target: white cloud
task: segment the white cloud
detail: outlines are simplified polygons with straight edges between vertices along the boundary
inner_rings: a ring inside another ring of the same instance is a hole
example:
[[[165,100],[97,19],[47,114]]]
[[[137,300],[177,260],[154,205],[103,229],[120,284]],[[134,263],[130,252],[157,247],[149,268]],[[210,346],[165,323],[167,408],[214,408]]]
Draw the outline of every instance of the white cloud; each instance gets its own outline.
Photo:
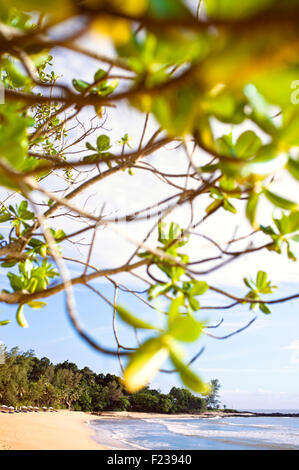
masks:
[[[290,344],[280,349],[284,350],[288,350],[292,351],[290,360],[292,364],[299,364],[299,340],[293,340]]]

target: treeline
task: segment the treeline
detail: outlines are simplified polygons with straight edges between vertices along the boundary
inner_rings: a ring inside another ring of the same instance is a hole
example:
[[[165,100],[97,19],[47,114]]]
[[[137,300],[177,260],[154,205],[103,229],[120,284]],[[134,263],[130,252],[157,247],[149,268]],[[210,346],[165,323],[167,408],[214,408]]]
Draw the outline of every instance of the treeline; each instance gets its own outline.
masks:
[[[0,404],[10,406],[20,406],[24,405],[66,408],[81,411],[134,411],[167,413],[190,412],[199,412],[209,408],[214,408],[219,405],[218,392],[220,385],[217,379],[211,382],[212,388],[210,395],[205,398],[193,395],[190,391],[182,388],[173,387],[167,395],[157,390],[146,388],[133,395],[128,394],[124,388],[118,376],[110,374],[98,374],[86,367],[79,369],[76,364],[66,361],[55,365],[46,357],[40,359],[36,357],[33,351],[21,352],[18,348],[14,348],[9,351],[3,350],[4,363],[0,365]]]

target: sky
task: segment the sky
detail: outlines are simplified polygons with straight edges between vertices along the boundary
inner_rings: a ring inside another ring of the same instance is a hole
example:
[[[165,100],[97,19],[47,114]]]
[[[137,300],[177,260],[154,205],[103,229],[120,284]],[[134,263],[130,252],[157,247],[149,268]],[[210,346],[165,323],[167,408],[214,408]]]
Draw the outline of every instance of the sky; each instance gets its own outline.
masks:
[[[186,350],[189,359],[204,346],[206,350],[193,365],[193,369],[206,381],[217,378],[221,385],[221,402],[230,408],[243,409],[298,409],[299,389],[299,300],[273,305],[271,316],[259,313],[255,322],[250,328],[226,340],[217,339],[205,336],[195,345]],[[67,319],[64,294],[47,299],[47,306],[41,310],[25,309],[30,328],[22,329],[13,321],[7,326],[0,329],[0,340],[9,348],[19,346],[21,350],[33,349],[38,357],[48,356],[54,364],[66,360],[74,362],[80,367],[87,366],[97,372],[121,374],[117,359],[98,354],[79,338]],[[106,201],[105,211],[131,212],[143,206],[144,200],[153,202],[169,195],[169,188],[145,173],[137,172],[135,178],[123,173],[114,176],[112,180],[108,179],[93,187],[85,194],[84,199],[77,198],[75,202],[82,205],[89,196],[86,209],[95,210]],[[298,263],[294,263],[281,256],[263,251],[240,259],[213,274],[206,281],[237,295],[245,295],[247,290],[240,280],[245,276],[255,276],[259,268],[269,272],[270,278],[280,288],[273,298],[286,296],[296,292],[298,283]],[[104,346],[111,347],[113,340],[111,308],[83,286],[76,286],[75,293],[78,313],[85,329]],[[98,233],[91,261],[103,267],[119,266],[127,259],[134,248],[130,242],[120,240],[117,235],[107,229]],[[223,318],[220,328],[208,330],[211,334],[221,337],[246,325],[255,316],[246,305],[229,310],[202,311],[202,318],[208,320],[210,325],[215,325]],[[143,128],[140,124],[140,114],[121,105],[118,111],[111,110],[105,127],[113,142],[128,132],[135,144]],[[75,78],[90,80],[98,65],[92,60],[82,63],[82,57],[56,53],[54,57],[54,64],[62,73],[65,81]],[[222,211],[219,216],[204,226],[203,233],[210,235],[217,233],[220,244],[231,238],[236,222],[235,215]],[[161,321],[161,316],[127,293],[119,292],[119,302],[142,318]],[[152,158],[152,163],[163,160],[163,169],[179,172],[185,163],[184,156],[178,151],[174,162],[172,148],[168,147]],[[173,386],[182,386],[177,375],[159,373],[150,384],[166,392]],[[126,326],[119,321],[118,331],[122,344],[136,344],[136,338]],[[191,255],[202,249],[208,257],[212,247],[196,236],[188,248]],[[123,228],[129,235],[139,239],[151,225],[144,224],[127,225]],[[112,299],[114,293],[111,284],[100,279],[92,284],[106,296]],[[205,296],[202,304],[216,305],[230,303],[209,292]],[[2,305],[0,313],[0,319],[13,318],[17,307]],[[272,210],[265,202],[260,212],[264,225],[271,222]],[[278,186],[281,191],[294,189],[293,194],[298,194],[294,181],[288,180],[279,181]],[[145,284],[124,276],[117,279],[126,281],[132,289],[143,289]],[[58,221],[56,227],[73,231],[77,225],[74,220],[64,219],[62,225]],[[250,226],[240,217],[237,221],[240,235],[248,233]],[[176,221],[184,223],[190,216],[182,209],[176,212]],[[72,275],[77,275],[83,271],[70,263],[69,268]],[[66,245],[66,253],[74,256],[76,248]],[[96,48],[100,45],[89,40],[87,46]],[[215,129],[220,135],[224,129],[218,124]],[[109,48],[105,42],[102,51],[109,52]],[[151,120],[149,128],[154,129],[156,124]],[[84,247],[79,247],[81,254],[87,252]],[[196,210],[200,213],[202,207],[196,206]],[[90,114],[85,114],[87,123]]]

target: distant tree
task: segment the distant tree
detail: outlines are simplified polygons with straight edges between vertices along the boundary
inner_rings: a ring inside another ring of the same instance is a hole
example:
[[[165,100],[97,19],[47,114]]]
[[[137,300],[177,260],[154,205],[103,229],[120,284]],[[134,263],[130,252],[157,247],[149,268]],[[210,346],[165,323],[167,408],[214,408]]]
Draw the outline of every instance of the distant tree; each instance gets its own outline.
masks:
[[[117,411],[127,411],[131,406],[131,404],[129,398],[125,396],[121,396],[117,404]]]
[[[189,407],[189,403],[192,396],[192,394],[189,390],[181,388],[173,387],[170,391],[170,395],[172,395],[174,400],[174,410],[177,412],[184,412],[188,411]]]
[[[206,403],[208,408],[219,408],[221,402],[219,398],[220,398],[219,393],[221,386],[218,379],[214,379],[210,381],[211,389],[211,390],[209,394],[206,398]]]
[[[3,404],[16,406],[22,404],[26,401],[29,390],[28,371],[30,370],[33,354],[32,350],[24,353],[20,352],[18,348],[14,348],[9,352],[5,351],[5,360],[4,364],[0,365],[0,399]]]
[[[161,413],[167,413],[174,412],[173,405],[174,405],[174,401],[173,397],[169,394],[160,394],[159,396],[158,411]]]
[[[51,365],[51,363],[49,359],[44,357],[44,358],[39,359],[35,356],[32,360],[32,366],[29,375],[29,380],[32,381],[37,381],[39,380],[41,376],[45,375]]]
[[[159,398],[156,394],[152,394],[150,390],[143,390],[131,396],[131,402],[132,410],[135,411],[142,411],[147,410],[150,412],[157,412],[159,408]]]
[[[61,388],[55,387],[53,384],[49,383],[45,383],[43,389],[43,393],[40,397],[37,403],[38,406],[45,406],[47,407],[52,406],[65,407],[65,397]]]
[[[189,410],[192,411],[198,412],[201,411],[206,411],[204,410],[208,407],[207,406],[205,398],[196,396],[192,396],[189,401]]]
[[[58,363],[55,367],[56,370],[61,369],[70,370],[75,373],[78,371],[78,366],[74,363],[70,362],[67,360],[62,363]]]
[[[65,369],[61,367],[58,367],[55,376],[53,384],[60,390],[63,400],[64,404],[70,409],[73,402],[79,398],[80,394],[80,387],[79,387],[81,379],[81,374],[77,372],[74,372],[72,367],[68,369]]]

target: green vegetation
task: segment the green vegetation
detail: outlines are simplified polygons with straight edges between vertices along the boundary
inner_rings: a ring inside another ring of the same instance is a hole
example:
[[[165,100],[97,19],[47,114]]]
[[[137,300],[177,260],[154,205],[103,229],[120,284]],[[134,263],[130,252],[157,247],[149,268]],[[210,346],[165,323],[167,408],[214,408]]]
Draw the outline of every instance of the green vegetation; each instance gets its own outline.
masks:
[[[168,413],[196,413],[206,410],[207,406],[214,407],[215,403],[212,399],[195,396],[187,389],[173,387],[167,395],[147,387],[134,394],[129,394],[124,387],[119,377],[109,374],[96,374],[87,367],[80,369],[75,364],[68,361],[54,365],[45,357],[38,359],[32,351],[22,352],[16,347],[11,350],[4,352],[6,362],[0,366],[0,403],[9,406],[19,406],[24,405],[66,408],[78,411],[96,412],[105,411],[126,411]]]

